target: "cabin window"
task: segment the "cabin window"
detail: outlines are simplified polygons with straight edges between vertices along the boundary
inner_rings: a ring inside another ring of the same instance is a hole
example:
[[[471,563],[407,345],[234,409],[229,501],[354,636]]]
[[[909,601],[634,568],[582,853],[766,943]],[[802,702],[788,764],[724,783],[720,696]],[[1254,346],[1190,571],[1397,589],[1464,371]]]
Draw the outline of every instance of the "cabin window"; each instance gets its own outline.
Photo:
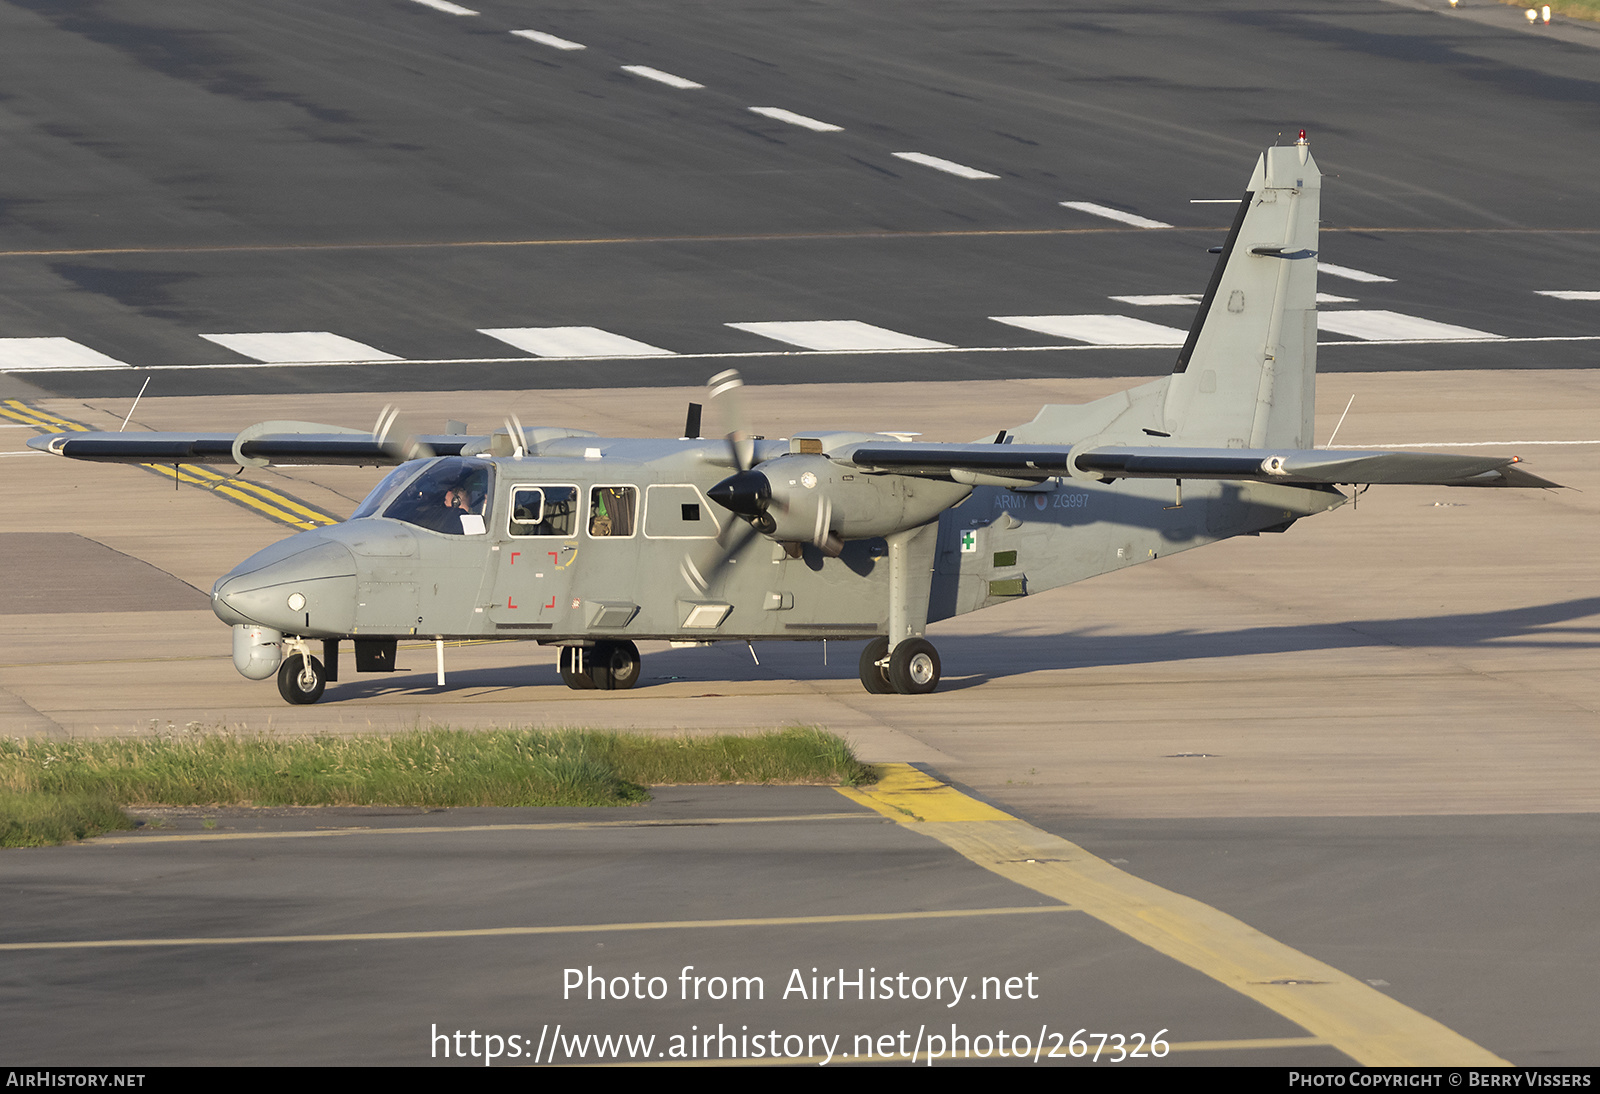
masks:
[[[650,485],[646,489],[646,502],[643,532],[647,538],[714,538],[720,530],[718,521],[706,500],[697,487],[687,484]]]
[[[596,486],[591,489],[588,530],[591,537],[631,537],[635,534],[638,492],[635,486]]]

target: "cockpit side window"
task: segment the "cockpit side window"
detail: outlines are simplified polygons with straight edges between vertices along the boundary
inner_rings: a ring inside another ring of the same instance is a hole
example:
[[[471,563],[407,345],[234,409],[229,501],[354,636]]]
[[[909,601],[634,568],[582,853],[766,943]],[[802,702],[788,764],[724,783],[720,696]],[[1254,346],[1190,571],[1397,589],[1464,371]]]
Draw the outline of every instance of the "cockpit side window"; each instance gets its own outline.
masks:
[[[575,535],[580,499],[578,488],[570,485],[547,485],[543,486],[518,486],[512,489],[511,511],[508,521],[508,534],[513,537],[554,536],[569,537]]]
[[[437,460],[400,491],[384,512],[384,516],[448,535],[485,534],[493,485],[491,465],[483,461],[458,457],[446,457]]]

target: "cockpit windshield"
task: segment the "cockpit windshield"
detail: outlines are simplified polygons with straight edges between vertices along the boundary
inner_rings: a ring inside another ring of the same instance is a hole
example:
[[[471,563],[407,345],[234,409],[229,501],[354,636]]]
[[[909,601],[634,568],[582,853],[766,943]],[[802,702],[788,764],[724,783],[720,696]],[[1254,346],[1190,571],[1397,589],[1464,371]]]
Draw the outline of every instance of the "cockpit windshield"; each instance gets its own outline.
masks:
[[[417,473],[415,464],[398,466],[391,470],[375,488],[371,490],[349,519],[356,519],[375,515],[398,484]]]
[[[492,466],[485,461],[459,457],[444,457],[435,461],[400,491],[384,511],[384,516],[450,535],[480,535],[485,533],[492,488]]]

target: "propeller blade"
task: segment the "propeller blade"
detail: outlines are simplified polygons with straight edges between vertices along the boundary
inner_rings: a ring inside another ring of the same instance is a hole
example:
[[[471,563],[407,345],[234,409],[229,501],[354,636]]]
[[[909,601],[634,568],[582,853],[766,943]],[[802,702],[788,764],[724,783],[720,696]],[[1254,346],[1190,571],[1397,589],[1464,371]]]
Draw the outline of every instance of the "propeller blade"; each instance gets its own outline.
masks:
[[[387,404],[380,412],[374,426],[372,436],[375,443],[403,460],[431,458],[437,454],[432,447],[419,439],[416,434],[402,418],[400,408],[394,404]]]
[[[719,582],[729,562],[746,548],[760,533],[754,526],[741,521],[730,523],[714,542],[716,546],[714,554],[709,551],[701,553],[696,558],[696,552],[686,553],[680,567],[680,572],[687,584],[700,596],[710,595],[713,589]]]
[[[737,470],[746,472],[754,463],[754,443],[745,430],[742,409],[742,389],[745,384],[737,370],[729,369],[712,377],[708,384],[708,402],[717,406],[726,430],[733,462]]]
[[[511,414],[504,419],[507,434],[510,438],[514,447],[514,455],[519,458],[528,454],[528,442],[524,428],[517,415]]]

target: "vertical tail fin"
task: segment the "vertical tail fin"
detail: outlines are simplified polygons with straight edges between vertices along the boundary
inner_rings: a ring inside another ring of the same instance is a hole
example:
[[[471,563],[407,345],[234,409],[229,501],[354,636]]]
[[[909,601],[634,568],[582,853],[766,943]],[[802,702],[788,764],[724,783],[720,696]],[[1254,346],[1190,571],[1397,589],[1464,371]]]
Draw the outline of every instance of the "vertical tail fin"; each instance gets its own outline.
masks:
[[[1316,263],[1321,177],[1303,135],[1295,145],[1269,148],[1259,160],[1207,290],[1167,386],[1163,417],[1172,436],[1199,447],[1313,447],[1316,337]]]

